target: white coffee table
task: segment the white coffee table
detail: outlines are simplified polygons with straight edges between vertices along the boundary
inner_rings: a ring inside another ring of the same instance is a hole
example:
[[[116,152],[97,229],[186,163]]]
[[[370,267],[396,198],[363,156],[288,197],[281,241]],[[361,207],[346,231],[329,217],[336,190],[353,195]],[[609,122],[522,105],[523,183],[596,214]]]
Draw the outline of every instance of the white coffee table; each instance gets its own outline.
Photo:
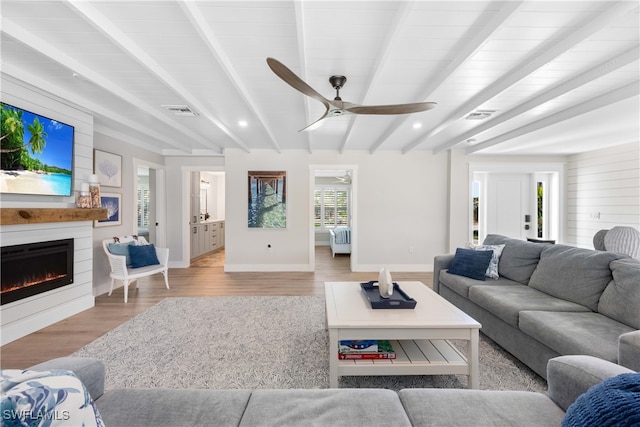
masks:
[[[329,335],[329,353],[330,387],[337,388],[339,376],[373,375],[433,375],[456,374],[469,376],[469,388],[479,388],[478,359],[479,323],[419,281],[395,282],[411,297],[417,301],[415,309],[372,309],[358,282],[325,282],[326,310]],[[396,353],[396,359],[384,360],[338,360],[338,341],[355,339],[381,339],[390,340]],[[450,343],[449,339],[469,340],[467,357]]]

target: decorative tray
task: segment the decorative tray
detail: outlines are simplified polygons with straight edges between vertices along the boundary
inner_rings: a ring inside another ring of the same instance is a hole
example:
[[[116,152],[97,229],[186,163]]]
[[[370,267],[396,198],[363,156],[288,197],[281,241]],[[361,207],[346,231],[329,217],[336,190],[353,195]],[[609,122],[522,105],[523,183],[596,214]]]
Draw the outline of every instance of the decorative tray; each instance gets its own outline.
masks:
[[[372,309],[414,309],[417,303],[417,301],[409,296],[401,289],[397,283],[393,282],[393,294],[388,298],[381,298],[376,280],[368,282],[360,283],[362,289],[367,299],[370,303]]]

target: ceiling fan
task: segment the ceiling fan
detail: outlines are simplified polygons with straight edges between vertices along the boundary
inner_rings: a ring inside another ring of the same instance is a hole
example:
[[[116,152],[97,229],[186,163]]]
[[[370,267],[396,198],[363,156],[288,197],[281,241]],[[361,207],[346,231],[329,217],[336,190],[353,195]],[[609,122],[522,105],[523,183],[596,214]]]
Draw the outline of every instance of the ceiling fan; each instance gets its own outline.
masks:
[[[285,82],[295,89],[308,96],[321,102],[325,106],[326,111],[319,119],[299,131],[309,131],[318,128],[322,123],[325,118],[339,116],[346,114],[392,115],[413,113],[425,111],[434,108],[436,104],[435,102],[427,102],[404,104],[385,105],[365,106],[343,101],[339,96],[339,92],[346,82],[347,78],[341,75],[334,75],[329,78],[329,82],[336,91],[336,97],[332,100],[327,99],[321,95],[283,64],[277,60],[269,57],[266,61],[273,72]]]
[[[350,171],[345,171],[345,174],[341,176],[337,176],[335,177],[336,181],[333,182],[335,183],[344,184],[348,185],[352,183],[352,179]]]

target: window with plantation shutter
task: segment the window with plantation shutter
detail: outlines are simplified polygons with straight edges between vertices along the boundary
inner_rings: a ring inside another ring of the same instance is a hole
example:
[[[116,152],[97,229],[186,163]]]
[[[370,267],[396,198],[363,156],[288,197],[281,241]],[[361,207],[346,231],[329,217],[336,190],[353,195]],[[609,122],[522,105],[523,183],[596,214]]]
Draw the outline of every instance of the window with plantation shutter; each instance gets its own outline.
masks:
[[[314,227],[317,229],[331,229],[337,226],[349,226],[350,212],[350,189],[337,186],[316,186],[314,193]]]

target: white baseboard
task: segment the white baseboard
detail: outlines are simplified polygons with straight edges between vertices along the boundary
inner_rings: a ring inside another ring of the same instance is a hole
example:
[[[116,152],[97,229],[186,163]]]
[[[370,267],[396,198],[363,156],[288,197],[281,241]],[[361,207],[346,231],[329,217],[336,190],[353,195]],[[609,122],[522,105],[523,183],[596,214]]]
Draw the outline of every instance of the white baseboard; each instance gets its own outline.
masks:
[[[307,264],[280,265],[276,264],[267,264],[263,265],[259,264],[225,264],[224,269],[225,272],[302,272],[314,271],[314,266]]]
[[[393,272],[433,272],[433,264],[407,264],[385,265],[372,265],[358,264],[353,266],[353,272],[379,272],[381,268],[385,268],[393,274]]]

